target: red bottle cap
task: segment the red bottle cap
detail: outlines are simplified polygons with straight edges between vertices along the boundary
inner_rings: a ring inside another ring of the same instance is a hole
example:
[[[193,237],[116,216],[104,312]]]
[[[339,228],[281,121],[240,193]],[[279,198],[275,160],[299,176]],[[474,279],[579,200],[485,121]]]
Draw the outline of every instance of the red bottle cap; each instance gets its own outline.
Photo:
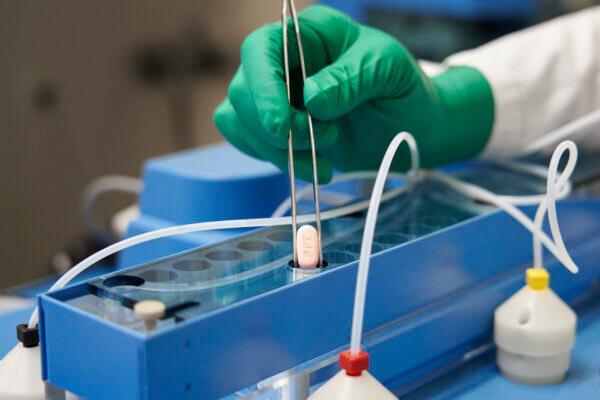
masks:
[[[368,370],[369,364],[369,353],[362,351],[355,355],[351,354],[350,350],[339,353],[339,364],[341,368],[346,371],[347,375],[352,376],[360,376],[362,373],[362,371]]]

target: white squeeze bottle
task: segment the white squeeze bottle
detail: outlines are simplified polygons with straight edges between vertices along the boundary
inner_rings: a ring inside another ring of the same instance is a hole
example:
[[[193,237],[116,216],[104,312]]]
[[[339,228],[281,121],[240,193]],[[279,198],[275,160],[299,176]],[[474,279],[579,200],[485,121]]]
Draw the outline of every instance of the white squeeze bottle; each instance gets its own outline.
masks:
[[[497,348],[497,364],[503,375],[512,380],[526,384],[552,384],[563,380],[570,364],[570,353],[574,345],[577,316],[569,306],[560,299],[549,287],[549,274],[545,268],[531,268],[526,271],[526,285],[496,309],[494,317],[494,338]]]

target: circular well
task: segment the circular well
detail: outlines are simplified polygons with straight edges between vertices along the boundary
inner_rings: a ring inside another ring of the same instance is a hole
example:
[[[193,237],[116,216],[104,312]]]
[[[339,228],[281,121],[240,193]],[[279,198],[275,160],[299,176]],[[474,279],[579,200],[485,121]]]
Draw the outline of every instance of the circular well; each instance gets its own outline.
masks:
[[[377,242],[387,245],[397,245],[408,241],[409,237],[403,234],[389,233],[378,235],[373,239]]]
[[[216,261],[232,261],[241,259],[244,256],[241,252],[233,250],[216,250],[207,254],[207,258]]]
[[[267,235],[267,239],[268,239],[275,242],[291,242],[292,240],[292,236],[291,232],[287,231],[277,231]]]
[[[140,277],[149,282],[158,283],[162,282],[166,282],[174,280],[178,276],[175,272],[167,270],[150,270],[144,272],[140,274]]]
[[[247,240],[249,241],[245,241],[238,243],[237,247],[240,249],[248,251],[267,251],[272,249],[273,245],[266,241],[258,240]]]
[[[179,261],[173,264],[173,268],[180,271],[188,272],[203,271],[211,268],[210,262],[206,260],[182,260],[184,261]]]
[[[342,264],[349,263],[355,261],[355,258],[350,254],[345,252],[337,251],[332,251],[334,252],[329,252],[325,254],[324,254],[323,258],[330,264]]]
[[[359,242],[355,242],[357,243],[353,243],[346,245],[344,249],[349,252],[354,253],[360,253],[362,244]],[[375,243],[373,243],[372,248],[372,253],[376,253],[381,251],[383,248],[379,245]]]
[[[422,224],[412,224],[410,225],[406,225],[401,227],[400,229],[402,233],[413,237],[419,237],[435,232],[436,228],[428,225]]]

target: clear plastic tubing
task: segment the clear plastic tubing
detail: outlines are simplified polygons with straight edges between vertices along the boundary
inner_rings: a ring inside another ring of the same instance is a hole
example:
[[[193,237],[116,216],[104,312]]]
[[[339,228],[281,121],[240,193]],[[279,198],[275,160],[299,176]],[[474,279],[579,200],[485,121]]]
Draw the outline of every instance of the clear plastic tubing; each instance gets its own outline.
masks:
[[[140,194],[143,184],[141,179],[132,177],[115,175],[107,175],[99,178],[93,181],[84,189],[83,200],[83,208],[84,220],[88,226],[97,237],[107,243],[114,241],[114,236],[110,230],[99,223],[94,213],[95,204],[100,196],[110,192],[120,192],[136,194]]]
[[[558,223],[556,208],[556,199],[558,195],[565,187],[570,186],[570,178],[576,166],[578,155],[577,147],[573,141],[564,141],[556,148],[551,159],[548,171],[547,184],[547,191],[546,198],[540,204],[536,213],[534,221],[538,234],[533,235],[534,267],[539,268],[543,267],[543,258],[542,247],[539,235],[543,230],[544,217],[547,210],[548,219],[550,226],[553,239],[560,252],[574,265],[574,263],[569,255],[563,240]],[[557,180],[558,167],[561,159],[567,150],[568,154],[567,164]]]
[[[570,122],[563,126],[537,139],[525,147],[523,151],[516,154],[513,156],[520,157],[530,155],[562,140],[566,139],[580,131],[591,127],[600,123],[600,109],[598,109]]]
[[[365,304],[371,253],[377,216],[388,173],[395,154],[400,145],[404,142],[408,144],[411,154],[412,166],[409,175],[416,176],[419,170],[420,165],[416,142],[409,133],[403,132],[395,136],[388,148],[385,154],[378,172],[372,193],[366,219],[362,242],[358,268],[352,325],[351,342],[351,354],[356,355],[360,352],[361,348]]]
[[[531,164],[523,162],[510,160],[492,160],[493,163],[512,170],[529,174],[534,176],[538,176],[547,180],[549,172],[548,168],[535,164]],[[498,195],[498,197],[514,205],[539,205],[547,196],[547,194],[542,194],[540,195],[528,195],[518,196]],[[559,186],[555,196],[558,201],[569,196],[572,190],[572,185],[569,179],[563,186]]]
[[[548,237],[536,224],[514,205],[503,197],[477,186],[437,172],[430,172],[430,176],[445,184],[452,189],[470,198],[492,204],[502,209],[514,218],[528,230],[572,273],[577,273],[579,269],[573,261],[567,251],[562,240],[556,219],[552,224],[554,226],[553,235],[556,242]],[[574,153],[571,151],[575,156],[570,158],[571,165],[568,165],[568,169],[561,176],[555,187],[549,187],[556,192],[556,186],[560,189],[561,185],[565,185],[570,175],[569,169],[574,168],[576,162],[576,148]],[[563,150],[563,144],[560,144],[555,153],[560,155],[556,159],[556,165],[550,167],[554,169],[554,175],[550,169],[548,176],[548,181],[556,182],[556,171],[558,163]],[[552,205],[548,204],[549,208],[556,218],[555,204],[554,201]],[[546,207],[547,198],[542,200],[541,208]],[[567,140],[567,149],[575,145],[571,142]]]

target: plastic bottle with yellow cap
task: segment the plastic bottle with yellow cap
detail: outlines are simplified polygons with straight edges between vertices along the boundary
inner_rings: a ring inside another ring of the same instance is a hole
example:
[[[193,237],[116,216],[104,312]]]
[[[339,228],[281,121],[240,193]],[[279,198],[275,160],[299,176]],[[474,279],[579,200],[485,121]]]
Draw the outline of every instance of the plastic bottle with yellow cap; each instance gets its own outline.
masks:
[[[550,276],[545,268],[531,268],[526,270],[526,285],[496,309],[494,317],[494,338],[497,348],[497,364],[504,376],[518,382],[528,384],[549,384],[563,381],[570,364],[570,352],[574,345],[577,317],[573,310],[556,295],[549,287]]]

